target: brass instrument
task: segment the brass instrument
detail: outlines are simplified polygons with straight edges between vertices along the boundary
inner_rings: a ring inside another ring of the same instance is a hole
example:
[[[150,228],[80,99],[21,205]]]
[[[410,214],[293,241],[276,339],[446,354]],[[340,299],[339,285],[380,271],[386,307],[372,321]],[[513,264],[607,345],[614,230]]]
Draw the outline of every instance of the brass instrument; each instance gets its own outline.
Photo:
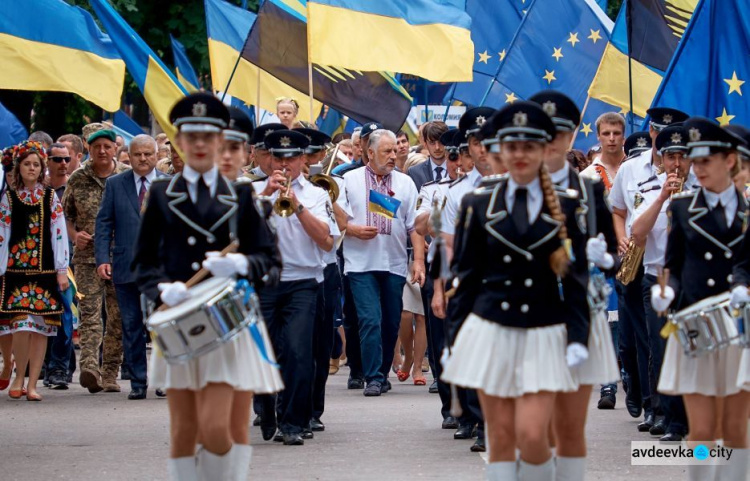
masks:
[[[340,193],[338,185],[333,177],[331,177],[330,173],[333,167],[339,149],[338,144],[334,149],[326,172],[313,175],[308,180],[312,183],[326,190],[330,197],[332,202],[335,203],[339,197]]]
[[[674,195],[682,192],[684,187],[685,180],[686,179],[678,176],[677,183],[678,189],[677,191],[670,194],[670,201]],[[679,168],[680,167],[676,168],[674,173],[678,173],[679,175]]]
[[[636,245],[634,237],[632,235],[629,239],[627,249],[622,259],[621,266],[615,278],[625,286],[634,280],[641,265],[645,251],[645,247],[641,247]]]
[[[273,206],[273,209],[276,214],[283,218],[288,217],[294,214],[294,210],[289,192],[291,188],[291,177],[285,168],[282,172],[286,179],[284,191],[280,193]]]

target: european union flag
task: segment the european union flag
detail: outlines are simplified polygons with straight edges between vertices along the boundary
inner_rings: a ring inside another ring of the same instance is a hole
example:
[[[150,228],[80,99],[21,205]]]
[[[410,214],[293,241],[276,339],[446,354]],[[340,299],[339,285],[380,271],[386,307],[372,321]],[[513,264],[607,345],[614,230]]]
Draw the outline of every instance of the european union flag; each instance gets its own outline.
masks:
[[[474,78],[472,82],[462,82],[456,83],[454,89],[447,94],[446,102],[452,99],[461,101],[469,105],[480,105],[485,95],[490,88],[501,63],[507,54],[507,50],[527,8],[528,0],[497,0],[489,2],[485,0],[467,0],[466,10],[471,18],[471,37],[475,47],[475,55],[473,67]]]
[[[745,84],[750,78],[750,63],[747,56],[750,51],[750,11],[745,3],[737,0],[702,0],[697,7],[651,106],[669,106],[689,113],[715,119],[723,126],[732,123],[750,125],[750,105],[744,92],[750,87]]]
[[[387,218],[392,219],[396,216],[397,211],[401,203],[401,201],[390,196],[378,192],[374,190],[370,190],[369,195],[369,211]]]

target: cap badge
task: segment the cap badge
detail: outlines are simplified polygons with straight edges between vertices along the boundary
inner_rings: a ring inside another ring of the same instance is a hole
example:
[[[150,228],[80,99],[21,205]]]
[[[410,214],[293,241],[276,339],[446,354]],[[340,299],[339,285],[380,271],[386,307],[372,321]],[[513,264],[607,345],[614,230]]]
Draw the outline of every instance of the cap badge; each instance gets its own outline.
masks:
[[[677,133],[673,133],[671,137],[671,142],[674,144],[681,144],[682,142],[682,138],[681,134]]]
[[[663,122],[664,124],[668,124],[672,123],[673,119],[673,116],[670,114],[665,114],[663,117]]]
[[[370,130],[375,131],[373,130],[377,130],[377,126],[375,124],[371,124],[373,125],[370,125]]]
[[[266,137],[272,133],[272,131],[273,130],[269,129],[265,131],[264,136],[265,137]]]
[[[312,142],[312,136],[308,135],[305,135],[306,138],[311,142]]]
[[[285,136],[283,138],[282,136],[279,142],[282,148],[287,148],[291,146],[291,140],[289,137]]]
[[[229,126],[230,129],[235,129],[235,119],[230,119]]]
[[[192,107],[192,115],[195,117],[202,117],[206,116],[207,112],[207,107],[205,103],[199,102],[195,103]]]
[[[542,106],[543,111],[549,116],[552,117],[556,115],[557,111],[557,107],[555,103],[551,101],[546,101]]]
[[[692,142],[697,142],[701,140],[701,133],[699,129],[695,128],[691,128],[689,131],[689,135],[691,143]]]
[[[516,113],[515,113],[513,117],[513,125],[517,127],[524,127],[528,125],[528,115],[524,112],[520,111]]]
[[[641,137],[637,139],[636,143],[637,147],[642,148],[648,147],[647,146],[648,144],[647,140],[643,137]]]
[[[476,125],[481,126],[486,122],[486,118],[484,116],[480,115],[476,117]]]

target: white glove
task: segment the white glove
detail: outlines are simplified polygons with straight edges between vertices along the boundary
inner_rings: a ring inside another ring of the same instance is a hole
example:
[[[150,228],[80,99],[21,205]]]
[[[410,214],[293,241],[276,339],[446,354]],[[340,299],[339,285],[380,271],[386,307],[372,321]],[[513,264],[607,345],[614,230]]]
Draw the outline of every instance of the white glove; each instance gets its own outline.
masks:
[[[566,353],[566,359],[568,367],[571,368],[578,366],[587,360],[589,356],[589,352],[586,346],[580,343],[572,343],[567,346]]]
[[[614,260],[611,254],[607,253],[607,244],[602,233],[601,233],[595,238],[591,238],[587,241],[586,248],[586,254],[589,261],[599,267],[605,269],[611,268],[614,264]]]
[[[443,367],[443,369],[446,369],[450,358],[450,354],[448,348],[444,346],[440,360],[440,362]]]
[[[248,274],[248,261],[246,256],[242,254],[232,253],[222,256],[220,252],[206,252],[206,258],[201,265],[205,268],[209,270],[214,277],[229,277],[236,274],[244,276]]]
[[[730,304],[734,306],[741,306],[746,303],[750,302],[750,295],[748,292],[748,286],[739,285],[732,289],[731,294],[730,300]]]
[[[665,286],[664,291],[664,298],[661,297],[661,289],[660,285],[656,284],[651,287],[651,303],[653,308],[657,313],[666,311],[671,303],[675,297],[675,293],[673,289],[669,286]]]
[[[177,305],[190,297],[190,294],[185,283],[181,282],[176,282],[172,283],[159,283],[157,287],[161,293],[160,297],[163,303],[170,307]]]

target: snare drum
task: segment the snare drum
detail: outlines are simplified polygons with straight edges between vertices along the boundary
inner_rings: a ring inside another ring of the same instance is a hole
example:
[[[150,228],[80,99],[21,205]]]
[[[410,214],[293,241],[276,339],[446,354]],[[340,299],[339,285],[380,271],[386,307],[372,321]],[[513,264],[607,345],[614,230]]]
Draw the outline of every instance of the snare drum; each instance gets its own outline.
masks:
[[[740,334],[735,321],[732,315],[729,303],[730,293],[725,293],[707,298],[692,305],[670,316],[670,321],[676,325],[677,329],[676,333],[686,355],[696,357],[740,342]]]
[[[742,307],[738,321],[739,326],[738,327],[740,337],[740,341],[742,345],[746,348],[750,348],[750,303],[747,303]]]
[[[251,288],[250,292],[237,288],[237,281],[232,278],[211,278],[189,289],[190,297],[182,303],[167,309],[154,312],[147,320],[147,327],[165,359],[170,363],[179,363],[198,357],[217,348],[231,339],[250,324],[262,320],[257,296]]]

